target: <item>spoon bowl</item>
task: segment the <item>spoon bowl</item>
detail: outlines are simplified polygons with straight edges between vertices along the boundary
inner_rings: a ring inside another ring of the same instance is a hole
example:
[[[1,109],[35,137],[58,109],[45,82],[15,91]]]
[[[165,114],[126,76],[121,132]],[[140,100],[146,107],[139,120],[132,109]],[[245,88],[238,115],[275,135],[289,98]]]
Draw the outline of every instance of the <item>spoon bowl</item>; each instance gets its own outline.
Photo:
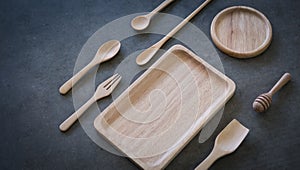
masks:
[[[155,15],[161,10],[171,3],[172,2],[175,0],[166,0],[163,2],[151,12],[146,15],[141,15],[134,18],[131,22],[131,24],[132,28],[138,31],[144,30],[145,29],[149,26],[151,18]]]
[[[107,42],[100,46],[93,60],[98,61],[99,64],[106,61],[111,59],[112,58],[119,52],[121,45],[120,41],[116,40],[111,40]]]
[[[142,30],[146,29],[149,25],[150,24],[150,20],[148,16],[147,18],[147,15],[140,15],[142,16],[138,16],[134,18],[131,22],[132,29],[133,27],[134,29],[139,31]]]

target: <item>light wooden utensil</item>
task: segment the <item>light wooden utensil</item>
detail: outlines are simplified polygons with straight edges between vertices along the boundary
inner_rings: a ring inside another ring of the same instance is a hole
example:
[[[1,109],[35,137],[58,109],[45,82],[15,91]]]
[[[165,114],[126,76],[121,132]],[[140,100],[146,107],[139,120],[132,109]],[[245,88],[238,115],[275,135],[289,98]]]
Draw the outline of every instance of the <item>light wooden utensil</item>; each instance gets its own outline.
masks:
[[[221,157],[231,153],[235,151],[239,146],[247,135],[249,131],[249,129],[248,129],[241,124],[235,119],[234,119],[223,129],[217,137],[215,141],[214,147],[212,151],[208,157],[199,165],[194,169],[197,170],[207,170],[215,161]]]
[[[268,19],[260,12],[255,9],[249,7],[243,6],[233,6],[223,10],[215,16],[212,22],[211,27],[211,36],[213,41],[218,48],[225,53],[233,57],[240,58],[247,58],[254,57],[260,54],[266,50],[271,43],[272,35],[272,28],[270,23]]]
[[[117,40],[111,40],[107,42],[100,46],[95,56],[91,62],[80,71],[67,81],[60,87],[59,91],[61,94],[65,94],[82,78],[89,70],[95,66],[112,58],[119,52],[121,45],[121,43]]]
[[[162,46],[165,43],[184,26],[198,13],[210,2],[213,0],[207,0],[203,3],[187,17],[179,24],[164,37],[159,41],[141,53],[136,59],[136,63],[139,65],[143,65],[147,63],[157,52]]]
[[[185,47],[180,45],[176,45],[171,48],[161,57],[134,82],[110,105],[95,119],[94,125],[98,132],[102,135],[115,147],[130,158],[143,169],[164,169],[167,165],[193,138],[201,129],[225,104],[231,97],[235,90],[235,85],[232,80]]]
[[[269,92],[265,93],[262,94],[258,96],[255,100],[253,104],[253,109],[257,112],[264,112],[270,107],[272,100],[272,96],[279,90],[287,83],[290,81],[291,77],[292,76],[288,73],[285,73],[280,79]]]
[[[114,75],[102,83],[98,86],[96,91],[92,97],[83,105],[75,112],[64,121],[59,127],[59,128],[61,131],[65,131],[69,129],[80,116],[82,116],[85,111],[95,102],[100,99],[110,95],[112,92],[116,87],[120,81],[121,80],[121,76],[118,74],[116,74]]]
[[[166,0],[162,3],[156,8],[151,12],[146,15],[143,15],[135,17],[131,22],[131,24],[132,28],[139,31],[142,30],[146,29],[149,25],[152,17],[172,2],[175,0]]]

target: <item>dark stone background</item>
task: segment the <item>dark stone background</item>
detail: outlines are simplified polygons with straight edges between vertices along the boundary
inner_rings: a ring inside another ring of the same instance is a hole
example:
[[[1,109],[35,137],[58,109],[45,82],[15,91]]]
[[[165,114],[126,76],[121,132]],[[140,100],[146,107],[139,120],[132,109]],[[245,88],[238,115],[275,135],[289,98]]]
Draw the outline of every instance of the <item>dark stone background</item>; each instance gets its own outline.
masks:
[[[100,148],[90,140],[77,122],[67,133],[61,133],[58,129],[58,125],[65,119],[68,114],[73,112],[72,95],[61,96],[58,92],[58,88],[67,78],[71,77],[76,59],[83,45],[92,34],[105,24],[115,19],[133,13],[149,11],[158,5],[162,0],[147,1],[134,0],[1,0],[0,5],[0,107],[1,132],[0,143],[0,169],[138,169],[135,165],[125,158],[116,156]],[[244,60],[240,60],[229,57],[219,51],[226,74],[236,82],[237,88],[235,94],[226,106],[224,115],[218,128],[210,139],[203,144],[199,144],[196,137],[185,148],[169,165],[166,169],[192,169],[202,161],[212,149],[215,137],[234,117],[251,130],[242,145],[236,152],[217,161],[210,169],[296,169],[300,164],[300,121],[299,105],[300,41],[299,35],[300,25],[300,1],[290,0],[268,0],[215,0],[191,21],[197,26],[210,38],[209,31],[211,20],[221,10],[232,5],[244,5],[253,7],[264,13],[269,19],[273,27],[273,42],[266,52],[256,58]],[[268,90],[279,78],[285,72],[290,72],[293,77],[292,81],[274,96],[273,104],[266,114],[257,114],[251,108],[252,102],[257,95]],[[197,0],[180,0],[161,11],[181,17],[185,17],[203,1]],[[133,38],[123,43],[122,51],[117,58],[106,63],[107,76],[112,74],[116,65],[133,50],[148,47],[137,47]],[[176,42],[171,39],[164,48],[165,50]],[[110,97],[101,101],[106,105],[113,101]],[[153,41],[150,36],[146,41]]]

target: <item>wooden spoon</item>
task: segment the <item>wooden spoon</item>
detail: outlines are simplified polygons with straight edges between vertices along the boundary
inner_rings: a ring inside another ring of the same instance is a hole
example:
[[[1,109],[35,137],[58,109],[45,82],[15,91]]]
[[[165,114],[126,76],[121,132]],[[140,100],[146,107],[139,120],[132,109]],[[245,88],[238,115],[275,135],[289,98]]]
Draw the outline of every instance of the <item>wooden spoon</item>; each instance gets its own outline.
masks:
[[[136,59],[136,63],[139,65],[143,65],[147,63],[157,52],[161,47],[167,41],[184,26],[198,13],[212,0],[207,0],[204,2],[195,10],[179,24],[174,28],[164,37],[159,41],[141,53]]]
[[[149,14],[145,15],[138,16],[134,18],[131,22],[131,24],[132,28],[139,31],[142,30],[146,29],[149,25],[152,17],[172,2],[175,0],[166,0],[162,3],[156,8],[151,12]]]
[[[241,143],[249,132],[249,129],[246,128],[235,119],[234,119],[223,129],[217,137],[215,141],[215,144],[213,149],[209,156],[199,165],[194,169],[197,170],[205,170],[209,168],[213,163],[214,161],[223,156],[231,153],[236,150]]]
[[[93,67],[97,65],[110,59],[116,55],[120,49],[121,45],[121,43],[117,40],[111,40],[107,42],[100,46],[95,56],[91,62],[80,71],[67,81],[60,87],[59,92],[62,94],[66,94],[82,77]]]

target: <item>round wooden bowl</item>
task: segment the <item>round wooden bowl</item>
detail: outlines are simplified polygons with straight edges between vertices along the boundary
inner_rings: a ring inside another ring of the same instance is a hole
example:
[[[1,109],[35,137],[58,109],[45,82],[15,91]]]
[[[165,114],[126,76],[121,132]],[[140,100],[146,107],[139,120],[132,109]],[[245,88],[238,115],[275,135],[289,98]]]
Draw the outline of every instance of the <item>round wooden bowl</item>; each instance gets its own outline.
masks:
[[[252,8],[244,6],[233,6],[235,7],[226,8],[216,15],[212,22],[211,27],[211,36],[213,41],[218,48],[225,53],[233,57],[240,58],[247,58],[254,57],[260,54],[267,49],[270,44],[272,36],[272,28],[270,23],[266,17],[260,12]]]

